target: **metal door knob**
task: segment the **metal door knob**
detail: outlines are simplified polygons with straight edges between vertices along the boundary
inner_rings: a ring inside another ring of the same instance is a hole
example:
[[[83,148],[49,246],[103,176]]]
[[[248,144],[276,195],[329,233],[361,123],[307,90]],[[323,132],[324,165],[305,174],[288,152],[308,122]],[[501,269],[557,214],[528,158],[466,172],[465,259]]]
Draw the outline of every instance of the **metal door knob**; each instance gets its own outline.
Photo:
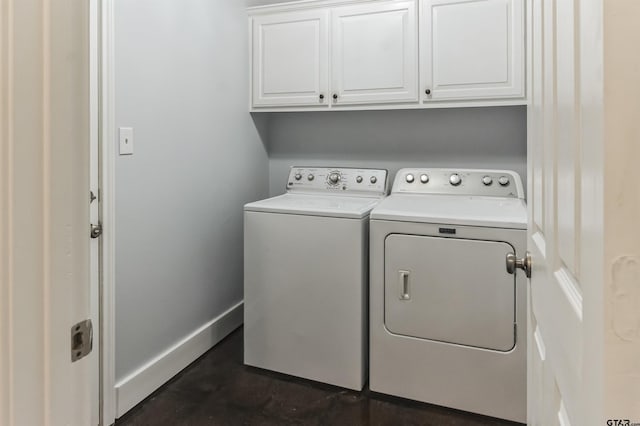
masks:
[[[506,269],[509,274],[515,274],[516,269],[521,269],[526,273],[527,278],[531,278],[531,273],[532,263],[530,253],[527,251],[524,258],[518,259],[514,253],[508,253],[506,256]]]

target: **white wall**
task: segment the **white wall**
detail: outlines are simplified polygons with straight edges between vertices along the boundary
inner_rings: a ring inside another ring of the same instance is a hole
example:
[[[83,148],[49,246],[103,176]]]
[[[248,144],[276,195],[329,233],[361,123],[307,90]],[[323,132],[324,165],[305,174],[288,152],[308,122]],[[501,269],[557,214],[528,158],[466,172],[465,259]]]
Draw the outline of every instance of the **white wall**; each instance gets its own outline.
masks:
[[[242,207],[245,202],[266,197],[268,189],[268,160],[255,123],[248,112],[247,20],[244,2],[235,0],[117,0],[115,4],[116,64],[116,122],[119,127],[134,127],[134,155],[117,157],[116,169],[116,382],[135,383],[136,377],[153,367],[154,359],[194,331],[242,300],[243,265],[242,252]]]
[[[417,166],[433,167],[502,168],[514,170],[520,174],[526,186],[526,107],[464,108],[416,110],[280,113],[270,115],[267,129],[270,161],[270,195],[284,193],[288,170],[291,165],[327,165],[387,168],[392,179],[399,168]]]

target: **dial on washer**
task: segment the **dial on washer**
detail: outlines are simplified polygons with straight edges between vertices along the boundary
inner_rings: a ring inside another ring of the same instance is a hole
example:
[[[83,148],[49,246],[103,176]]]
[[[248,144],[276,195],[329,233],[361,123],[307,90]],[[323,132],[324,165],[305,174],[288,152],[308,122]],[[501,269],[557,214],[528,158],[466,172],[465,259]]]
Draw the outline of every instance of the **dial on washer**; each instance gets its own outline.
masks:
[[[333,185],[337,185],[341,179],[341,177],[340,173],[336,172],[332,172],[329,176],[328,179],[330,184]]]

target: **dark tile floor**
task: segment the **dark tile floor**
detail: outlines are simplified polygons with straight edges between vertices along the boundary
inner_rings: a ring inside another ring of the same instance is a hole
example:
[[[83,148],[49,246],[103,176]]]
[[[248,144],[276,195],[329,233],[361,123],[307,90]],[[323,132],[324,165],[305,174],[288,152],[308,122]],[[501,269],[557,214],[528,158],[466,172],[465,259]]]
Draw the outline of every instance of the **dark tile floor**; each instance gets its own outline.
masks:
[[[514,423],[373,393],[366,389],[362,392],[356,392],[258,369],[243,365],[243,334],[240,328],[115,423],[117,426],[168,425],[202,425],[271,425],[275,426],[296,425],[348,426],[371,425],[408,426],[412,425],[447,426],[506,426]]]

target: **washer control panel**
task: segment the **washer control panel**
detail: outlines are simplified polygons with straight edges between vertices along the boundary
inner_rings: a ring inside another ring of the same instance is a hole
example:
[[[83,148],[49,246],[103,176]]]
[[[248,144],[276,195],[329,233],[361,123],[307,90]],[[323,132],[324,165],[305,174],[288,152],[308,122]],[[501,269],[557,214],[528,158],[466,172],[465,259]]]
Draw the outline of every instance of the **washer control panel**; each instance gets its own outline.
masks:
[[[387,170],[381,169],[367,169],[336,167],[307,167],[293,166],[290,171],[287,182],[287,192],[312,192],[339,193],[347,195],[368,195],[366,196],[385,195],[387,192],[387,178],[388,174]]]
[[[515,171],[503,170],[463,169],[403,169],[399,170],[394,181],[392,193],[450,194],[455,195],[486,196],[517,198],[524,198],[524,190],[520,176]]]

